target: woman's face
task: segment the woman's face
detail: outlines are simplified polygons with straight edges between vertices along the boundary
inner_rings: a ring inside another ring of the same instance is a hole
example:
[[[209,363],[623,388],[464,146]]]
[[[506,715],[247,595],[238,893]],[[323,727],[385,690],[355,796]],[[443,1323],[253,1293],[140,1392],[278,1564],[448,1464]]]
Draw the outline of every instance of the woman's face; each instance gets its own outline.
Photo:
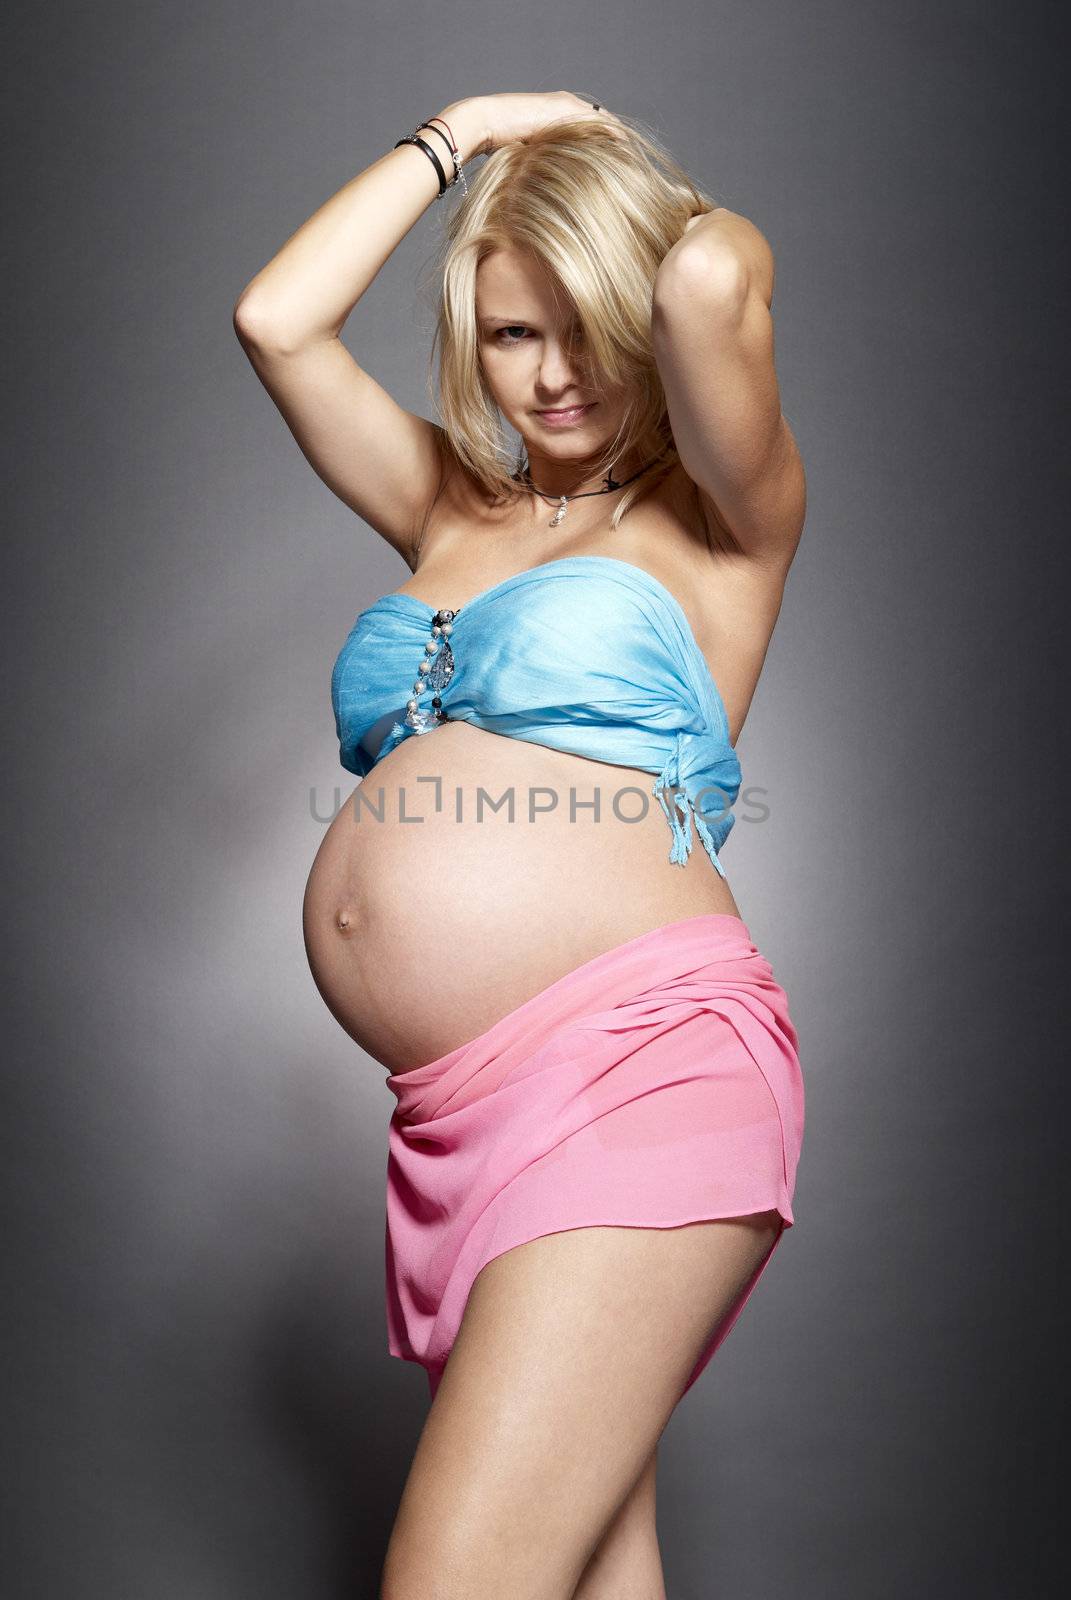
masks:
[[[580,463],[595,455],[616,432],[624,410],[625,396],[592,387],[592,375],[585,368],[578,324],[568,303],[556,303],[552,281],[540,262],[513,249],[499,250],[484,259],[477,270],[476,305],[480,356],[486,380],[504,417],[523,438],[535,481],[541,464]],[[578,415],[569,412],[574,407],[588,407]],[[544,412],[566,412],[557,418]]]

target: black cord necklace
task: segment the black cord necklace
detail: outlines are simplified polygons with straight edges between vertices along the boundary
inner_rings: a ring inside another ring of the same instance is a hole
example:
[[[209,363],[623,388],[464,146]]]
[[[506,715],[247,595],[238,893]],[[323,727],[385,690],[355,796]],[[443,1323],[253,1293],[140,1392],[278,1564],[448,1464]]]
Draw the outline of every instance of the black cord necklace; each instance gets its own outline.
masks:
[[[553,495],[541,490],[531,481],[527,461],[518,471],[520,476],[531,490],[545,499],[559,501],[558,506],[548,526],[556,527],[564,520],[569,500],[608,493],[628,485],[656,464],[653,460],[623,481],[614,480],[612,470],[607,473],[604,487],[598,490],[586,491],[571,495]],[[515,482],[518,474],[514,474]]]

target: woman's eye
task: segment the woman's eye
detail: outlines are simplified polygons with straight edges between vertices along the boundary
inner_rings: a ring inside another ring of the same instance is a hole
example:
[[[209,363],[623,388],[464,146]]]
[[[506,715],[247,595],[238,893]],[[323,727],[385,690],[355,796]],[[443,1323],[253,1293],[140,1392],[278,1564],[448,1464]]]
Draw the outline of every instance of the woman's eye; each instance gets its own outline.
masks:
[[[515,332],[523,335],[528,330],[522,325],[505,326],[499,330],[500,342],[507,345],[515,344],[523,341],[510,336]],[[503,338],[504,335],[508,336]]]

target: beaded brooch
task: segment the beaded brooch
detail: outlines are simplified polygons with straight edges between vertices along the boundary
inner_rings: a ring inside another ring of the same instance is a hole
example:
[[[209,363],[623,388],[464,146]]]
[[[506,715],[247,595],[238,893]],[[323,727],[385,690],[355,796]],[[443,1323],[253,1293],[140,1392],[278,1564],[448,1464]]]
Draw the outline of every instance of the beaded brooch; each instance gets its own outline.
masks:
[[[449,638],[457,611],[448,609],[439,609],[433,615],[431,636],[425,646],[425,659],[420,662],[417,677],[413,685],[413,697],[406,701],[405,724],[417,733],[423,733],[448,720],[439,693],[449,682],[455,670],[454,658]],[[433,691],[429,710],[421,707],[420,697],[428,690]]]

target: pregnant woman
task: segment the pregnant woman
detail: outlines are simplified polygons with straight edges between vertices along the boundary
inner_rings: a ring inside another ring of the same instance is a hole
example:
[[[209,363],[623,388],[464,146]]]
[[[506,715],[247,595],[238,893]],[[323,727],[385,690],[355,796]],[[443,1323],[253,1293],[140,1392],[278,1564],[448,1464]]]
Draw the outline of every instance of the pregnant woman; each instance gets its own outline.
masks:
[[[646,129],[566,92],[465,98],[418,125],[317,210],[245,289],[234,324],[254,368],[316,473],[403,558],[411,577],[360,612],[335,661],[331,691],[343,766],[362,780],[327,830],[307,884],[303,929],[315,982],[338,1023],[385,1071],[393,1097],[385,1205],[389,1351],[426,1368],[432,1400],[386,1552],[382,1600],[657,1600],[664,1592],[655,1520],[655,1451],[671,1413],[731,1329],[787,1226],[803,1135],[804,1084],[786,997],[743,922],[720,861],[742,782],[736,747],[772,634],[806,512],[803,466],[781,408],[773,357],[771,252],[760,230],[700,192]],[[349,353],[339,336],[351,312],[418,218],[449,190],[438,319],[439,423],[404,410]]]

